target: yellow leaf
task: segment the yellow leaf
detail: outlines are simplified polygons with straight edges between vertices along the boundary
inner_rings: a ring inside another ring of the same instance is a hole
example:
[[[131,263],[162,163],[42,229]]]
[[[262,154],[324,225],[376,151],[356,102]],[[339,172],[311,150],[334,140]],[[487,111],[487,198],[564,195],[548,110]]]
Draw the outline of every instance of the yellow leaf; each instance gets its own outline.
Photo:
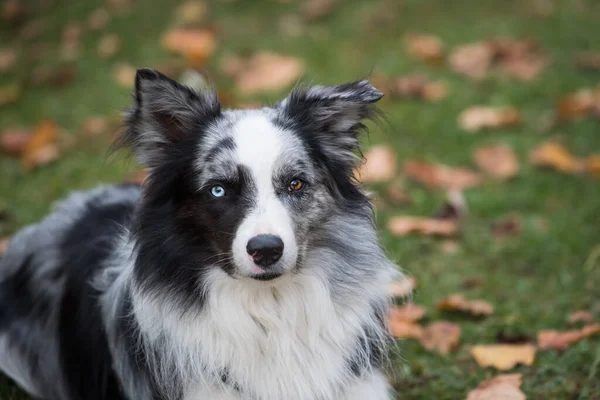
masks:
[[[422,335],[419,339],[422,346],[431,351],[434,350],[442,354],[447,354],[458,346],[460,341],[461,329],[458,325],[447,321],[438,321],[432,323],[425,328]]]
[[[530,152],[530,160],[533,165],[544,167],[551,167],[562,172],[577,174],[583,172],[585,169],[585,162],[572,154],[564,147],[557,143],[546,142],[542,144],[534,149]]]
[[[36,126],[33,135],[25,147],[21,156],[21,164],[26,170],[30,170],[34,168],[48,163],[58,158],[58,148],[55,146],[58,139],[58,127],[54,121],[50,120],[45,120]]]
[[[534,361],[536,352],[536,347],[531,344],[514,344],[516,345],[503,344],[499,345],[481,345],[473,346],[470,351],[478,365],[482,367],[492,367],[501,370],[508,370],[514,367],[518,364],[523,364],[530,367]]]

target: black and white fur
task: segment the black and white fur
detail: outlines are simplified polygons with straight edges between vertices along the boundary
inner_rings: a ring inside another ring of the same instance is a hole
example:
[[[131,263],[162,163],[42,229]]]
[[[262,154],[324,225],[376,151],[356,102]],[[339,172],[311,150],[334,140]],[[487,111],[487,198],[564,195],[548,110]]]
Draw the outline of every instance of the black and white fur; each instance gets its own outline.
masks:
[[[117,145],[129,146],[150,172],[142,188],[132,185],[108,186],[73,194],[58,204],[50,217],[15,234],[0,264],[0,369],[33,396],[49,400],[245,400],[388,400],[392,396],[382,370],[389,338],[384,322],[388,300],[385,289],[396,269],[379,247],[369,200],[352,178],[362,121],[374,115],[373,104],[383,96],[367,80],[338,86],[298,89],[277,105],[256,110],[221,110],[216,94],[210,91],[196,92],[150,69],[137,72],[134,106],[126,115],[126,130]],[[280,260],[266,270],[255,264],[246,247],[250,238],[263,233],[280,237],[284,245]],[[300,191],[288,189],[292,179],[305,182]]]

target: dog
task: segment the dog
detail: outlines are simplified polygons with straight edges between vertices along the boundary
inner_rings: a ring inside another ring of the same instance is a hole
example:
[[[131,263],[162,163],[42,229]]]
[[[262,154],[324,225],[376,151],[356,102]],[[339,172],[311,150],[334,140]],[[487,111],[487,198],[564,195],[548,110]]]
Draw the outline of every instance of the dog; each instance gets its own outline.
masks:
[[[150,69],[137,70],[133,106],[125,113],[124,128],[114,148],[128,147],[149,172],[142,186],[126,184],[73,193],[59,203],[47,218],[16,233],[0,262],[0,370],[34,397],[49,400],[331,400],[388,400],[394,396],[383,372],[390,339],[385,320],[389,300],[386,288],[398,269],[379,247],[371,202],[354,177],[360,133],[367,129],[363,122],[378,115],[374,103],[384,96],[366,80],[334,86],[299,87],[274,106],[251,110],[223,110],[213,89],[194,90]]]

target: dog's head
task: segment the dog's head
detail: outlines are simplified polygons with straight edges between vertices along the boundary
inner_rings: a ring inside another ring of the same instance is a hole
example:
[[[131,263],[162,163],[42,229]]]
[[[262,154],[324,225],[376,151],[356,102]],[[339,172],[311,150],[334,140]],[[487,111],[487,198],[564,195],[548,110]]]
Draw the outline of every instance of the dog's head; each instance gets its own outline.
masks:
[[[197,92],[176,82],[153,70],[144,69],[137,72],[134,107],[126,115],[127,128],[119,143],[131,146],[136,156],[150,171],[144,186],[144,210],[139,223],[145,235],[160,238],[150,242],[170,252],[185,252],[185,268],[219,267],[233,277],[269,280],[303,267],[302,260],[308,250],[310,236],[335,213],[364,211],[367,199],[354,180],[353,172],[357,159],[358,135],[364,127],[363,120],[372,117],[375,111],[373,104],[383,96],[367,80],[327,87],[319,86],[296,90],[276,105],[255,110],[221,110],[217,95],[211,91]],[[181,260],[181,256],[172,255],[172,259]]]

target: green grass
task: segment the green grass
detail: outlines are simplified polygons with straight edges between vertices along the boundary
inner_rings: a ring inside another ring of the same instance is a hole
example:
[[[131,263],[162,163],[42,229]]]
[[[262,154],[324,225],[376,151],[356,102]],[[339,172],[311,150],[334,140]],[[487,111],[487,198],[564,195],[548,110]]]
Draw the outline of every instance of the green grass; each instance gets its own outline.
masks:
[[[392,374],[401,399],[461,399],[484,378],[497,374],[494,370],[478,367],[467,352],[470,344],[494,343],[500,333],[534,337],[540,329],[568,329],[565,319],[570,312],[584,308],[600,316],[600,266],[593,260],[583,267],[595,246],[600,245],[600,181],[584,176],[571,176],[530,167],[526,153],[537,144],[557,137],[577,155],[600,152],[599,122],[589,119],[564,124],[549,130],[539,129],[541,119],[551,114],[560,95],[598,83],[600,74],[580,71],[574,65],[573,56],[578,50],[600,50],[600,4],[591,0],[554,1],[555,13],[544,18],[531,15],[533,1],[463,0],[347,0],[332,14],[315,23],[307,24],[302,37],[287,37],[279,32],[279,17],[297,14],[297,1],[252,1],[221,1],[212,3],[209,24],[219,32],[219,49],[206,68],[219,86],[231,91],[234,85],[221,74],[218,63],[226,53],[245,53],[266,49],[301,57],[306,63],[306,81],[334,84],[366,76],[375,71],[392,77],[413,72],[448,81],[451,90],[447,99],[435,105],[412,101],[381,101],[389,123],[388,130],[374,130],[368,143],[390,143],[400,159],[417,158],[454,165],[472,166],[471,151],[479,145],[502,143],[512,145],[522,162],[521,175],[508,183],[488,182],[465,193],[469,212],[459,240],[460,252],[450,255],[440,250],[440,239],[418,237],[393,238],[384,231],[386,219],[395,214],[431,216],[444,202],[445,194],[404,181],[415,201],[411,206],[397,207],[388,206],[378,212],[384,246],[392,258],[420,282],[413,301],[429,307],[429,320],[448,319],[461,324],[462,346],[447,357],[426,351],[413,341],[401,341]],[[74,189],[91,188],[99,182],[119,182],[133,169],[119,161],[106,161],[107,137],[88,141],[81,140],[57,162],[26,175],[16,160],[0,155],[0,209],[15,217],[13,222],[0,226],[5,235],[44,216],[52,202]],[[113,64],[96,57],[95,44],[101,33],[88,33],[83,38],[84,49],[77,63],[79,74],[74,84],[61,88],[26,89],[18,103],[1,108],[0,128],[27,126],[50,116],[74,136],[81,122],[89,115],[112,115],[130,103],[129,91],[118,86],[111,77]],[[430,67],[408,56],[401,45],[406,32],[424,32],[440,36],[448,48],[494,36],[533,37],[552,58],[552,65],[534,82],[522,83],[493,74],[477,84],[455,74],[447,67]],[[513,369],[523,375],[523,389],[529,399],[600,399],[600,341],[596,338],[580,342],[563,352],[539,352],[533,366]],[[176,2],[164,0],[153,6],[137,5],[129,16],[115,17],[105,31],[118,33],[125,44],[117,59],[139,66],[155,66],[172,58],[158,46],[161,34],[170,25],[170,11]],[[515,105],[523,111],[524,123],[519,127],[470,135],[458,129],[456,115],[472,104]],[[48,20],[48,32],[36,41],[47,42],[55,49],[65,22],[84,20],[94,8],[95,1],[81,0],[34,11]],[[497,307],[494,315],[479,322],[436,311],[433,306],[442,296],[463,291],[468,297],[486,299]],[[520,214],[524,225],[520,235],[495,240],[490,228],[493,222],[512,212]],[[0,83],[10,83],[27,75],[36,64],[21,61],[16,69],[0,78]],[[0,399],[26,399],[15,387],[0,377]],[[2,45],[13,45],[16,31],[4,25],[0,30]],[[465,290],[461,282],[472,277],[481,278],[481,286]],[[51,51],[42,63],[56,63],[56,53]],[[260,99],[271,102],[279,97],[274,94]],[[21,43],[20,50],[25,55],[29,45]],[[537,228],[543,222],[547,230]]]

